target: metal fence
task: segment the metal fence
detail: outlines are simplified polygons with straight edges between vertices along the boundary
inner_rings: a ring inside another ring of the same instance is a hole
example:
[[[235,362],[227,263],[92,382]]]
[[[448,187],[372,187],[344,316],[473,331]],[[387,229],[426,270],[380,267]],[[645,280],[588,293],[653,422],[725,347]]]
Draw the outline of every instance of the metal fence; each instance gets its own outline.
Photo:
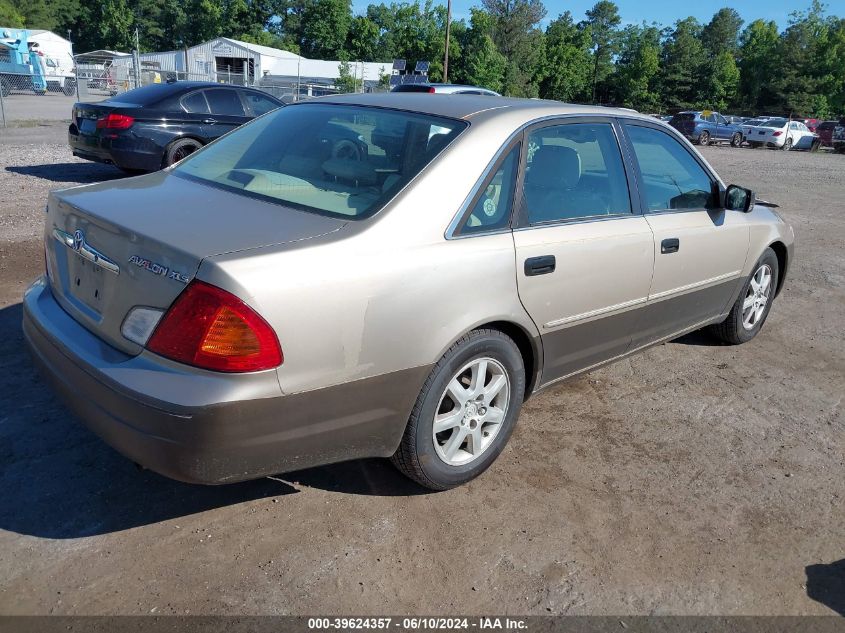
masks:
[[[198,74],[164,68],[159,62],[145,60],[139,55],[101,56],[87,54],[76,56],[74,70],[63,75],[43,75],[0,72],[0,117],[5,127],[7,116],[7,100],[20,95],[56,96],[71,97],[76,101],[91,102],[101,101],[141,86],[172,81],[201,81],[253,87],[266,92],[287,103],[342,92],[371,92],[388,90],[387,86],[353,77],[339,83],[333,78],[264,75],[259,77],[251,76],[246,69],[217,68],[206,73]]]

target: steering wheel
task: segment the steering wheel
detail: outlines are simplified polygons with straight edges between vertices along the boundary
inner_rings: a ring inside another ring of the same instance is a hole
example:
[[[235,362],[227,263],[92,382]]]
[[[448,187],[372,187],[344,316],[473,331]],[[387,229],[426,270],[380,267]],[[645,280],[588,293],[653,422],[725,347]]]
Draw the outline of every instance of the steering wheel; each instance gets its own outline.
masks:
[[[343,139],[336,141],[332,147],[331,154],[333,159],[339,159],[357,161],[361,161],[360,149],[354,142],[348,139]]]

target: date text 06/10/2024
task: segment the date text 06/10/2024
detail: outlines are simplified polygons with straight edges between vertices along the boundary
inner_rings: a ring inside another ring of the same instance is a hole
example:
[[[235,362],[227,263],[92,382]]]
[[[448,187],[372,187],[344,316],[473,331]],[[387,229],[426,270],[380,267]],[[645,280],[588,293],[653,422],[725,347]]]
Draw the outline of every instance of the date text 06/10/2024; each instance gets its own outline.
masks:
[[[524,619],[503,617],[479,617],[475,618],[459,617],[406,617],[402,618],[386,617],[342,617],[322,618],[308,618],[307,629],[318,630],[379,629],[420,630],[468,630],[472,629],[489,630],[527,630],[527,624]]]

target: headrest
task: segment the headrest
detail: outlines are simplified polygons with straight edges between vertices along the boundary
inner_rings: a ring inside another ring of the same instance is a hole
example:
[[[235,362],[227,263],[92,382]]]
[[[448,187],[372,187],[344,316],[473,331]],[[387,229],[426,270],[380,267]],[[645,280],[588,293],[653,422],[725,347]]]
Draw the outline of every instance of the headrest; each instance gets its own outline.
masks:
[[[571,148],[563,146],[551,145],[542,145],[534,152],[530,168],[526,175],[526,184],[535,186],[546,187],[574,188],[579,183],[581,172],[581,163],[579,154]]]

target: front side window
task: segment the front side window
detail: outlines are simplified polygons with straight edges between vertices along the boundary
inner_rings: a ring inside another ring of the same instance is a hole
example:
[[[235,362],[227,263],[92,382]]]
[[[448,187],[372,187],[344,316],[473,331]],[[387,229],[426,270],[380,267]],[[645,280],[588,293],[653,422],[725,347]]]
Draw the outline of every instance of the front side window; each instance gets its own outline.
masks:
[[[447,146],[466,126],[465,122],[433,116],[373,108],[313,103],[280,108],[230,133],[181,162],[173,173],[219,187],[314,212],[352,219],[367,217],[375,213]]]
[[[222,89],[213,88],[205,91],[205,95],[208,101],[211,112],[213,114],[232,116],[245,116],[244,108],[239,96],[235,90],[222,88]]]
[[[489,179],[460,231],[461,234],[471,234],[501,229],[509,226],[511,214],[514,188],[519,158],[519,145],[511,150],[495,172]]]
[[[666,210],[699,209],[709,207],[712,197],[712,182],[708,174],[680,142],[665,132],[656,129],[629,124],[626,129],[639,164],[647,209],[653,213]]]
[[[523,193],[529,224],[624,214],[632,213],[624,168],[618,144],[611,123],[575,123],[540,128],[529,134]]]

